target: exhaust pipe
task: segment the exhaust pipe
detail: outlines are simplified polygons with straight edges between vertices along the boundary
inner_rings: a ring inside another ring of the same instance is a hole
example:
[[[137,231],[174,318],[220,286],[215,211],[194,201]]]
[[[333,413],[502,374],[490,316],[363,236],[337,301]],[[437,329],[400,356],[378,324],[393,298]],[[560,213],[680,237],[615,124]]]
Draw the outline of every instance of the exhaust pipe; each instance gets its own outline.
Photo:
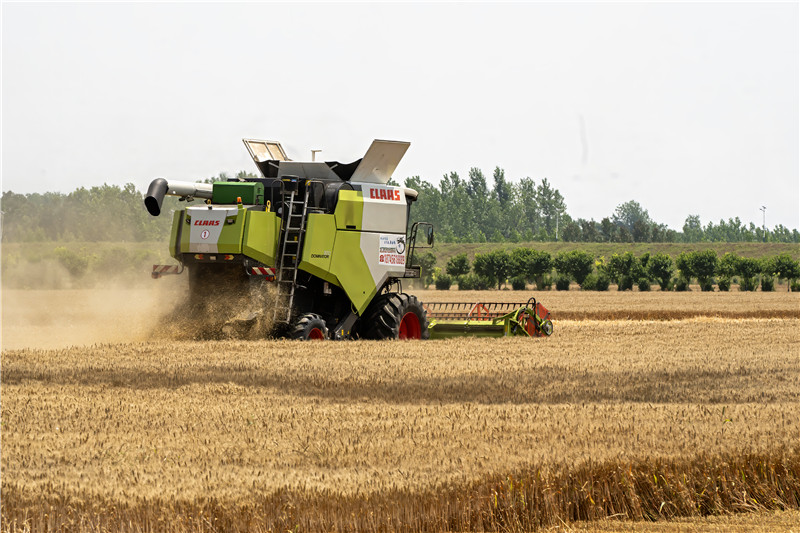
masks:
[[[179,196],[185,198],[196,198],[212,199],[213,184],[196,183],[176,181],[170,182],[163,178],[156,178],[149,186],[144,201],[145,206],[150,215],[159,217],[163,200],[166,195],[175,196]]]

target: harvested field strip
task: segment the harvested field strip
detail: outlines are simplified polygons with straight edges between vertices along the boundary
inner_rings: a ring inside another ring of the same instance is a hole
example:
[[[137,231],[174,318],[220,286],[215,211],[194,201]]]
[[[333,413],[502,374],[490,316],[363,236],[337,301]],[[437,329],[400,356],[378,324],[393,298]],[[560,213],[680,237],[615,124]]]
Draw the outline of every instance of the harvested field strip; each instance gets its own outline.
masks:
[[[114,387],[123,392],[153,389],[168,391],[184,387],[245,387],[250,392],[281,394],[341,402],[368,401],[399,405],[458,402],[489,404],[551,404],[597,402],[704,403],[800,402],[800,322],[796,319],[761,319],[731,320],[715,318],[700,318],[672,322],[602,321],[566,321],[556,325],[556,333],[551,338],[460,339],[410,343],[370,341],[327,343],[323,352],[313,345],[284,341],[163,342],[119,344],[57,350],[25,350],[4,352],[1,378],[4,385]]]
[[[634,520],[660,520],[752,511],[800,509],[800,450],[775,450],[766,454],[740,454],[702,455],[676,460],[610,461],[598,464],[587,463],[575,467],[529,466],[512,474],[493,475],[474,483],[445,485],[423,493],[392,489],[379,494],[346,496],[329,491],[279,489],[271,494],[234,501],[212,498],[186,500],[157,497],[114,500],[87,491],[71,492],[52,485],[37,492],[4,482],[2,490],[2,514],[5,531],[27,530],[200,531],[527,531],[561,524],[607,518]]]
[[[458,302],[471,303],[491,301],[523,303],[533,296],[550,311],[557,326],[559,321],[566,320],[678,320],[696,317],[713,317],[737,319],[748,318],[800,318],[800,293],[772,292],[763,293],[722,292],[706,293],[698,291],[678,293],[674,292],[641,292],[531,291],[434,291],[414,291],[421,301],[428,303],[441,302]]]
[[[794,310],[766,310],[728,311],[714,310],[706,311],[684,310],[611,310],[605,311],[559,311],[553,320],[604,320],[608,321],[621,320],[633,320],[637,321],[648,320],[683,320],[700,317],[725,318],[734,319],[771,318],[800,318],[800,309]]]
[[[179,278],[156,281],[149,289],[105,290],[84,291],[78,290],[3,290],[2,349],[33,348],[60,348],[72,345],[87,346],[96,343],[146,341],[153,340],[153,328],[158,324],[162,330],[165,323],[163,315],[172,309],[186,294]],[[482,301],[523,302],[534,296],[552,313],[558,336],[563,320],[677,320],[696,317],[765,318],[800,318],[800,292],[715,293],[689,292],[624,292],[612,291],[604,293],[581,291],[431,291],[413,291],[424,303],[445,302],[477,303]]]

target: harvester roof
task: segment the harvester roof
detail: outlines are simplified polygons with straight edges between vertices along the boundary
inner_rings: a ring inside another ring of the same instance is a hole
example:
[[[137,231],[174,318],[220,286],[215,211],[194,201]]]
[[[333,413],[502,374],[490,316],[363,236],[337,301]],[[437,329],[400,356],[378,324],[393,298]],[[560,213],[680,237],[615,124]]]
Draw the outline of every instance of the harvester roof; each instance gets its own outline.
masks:
[[[365,183],[386,184],[410,145],[410,142],[398,141],[375,140],[362,158],[350,163],[341,163],[337,161],[320,162],[316,161],[293,161],[288,158],[279,142],[248,139],[242,139],[248,151],[264,177],[269,178],[281,178],[285,176],[295,176],[308,179],[347,181]]]

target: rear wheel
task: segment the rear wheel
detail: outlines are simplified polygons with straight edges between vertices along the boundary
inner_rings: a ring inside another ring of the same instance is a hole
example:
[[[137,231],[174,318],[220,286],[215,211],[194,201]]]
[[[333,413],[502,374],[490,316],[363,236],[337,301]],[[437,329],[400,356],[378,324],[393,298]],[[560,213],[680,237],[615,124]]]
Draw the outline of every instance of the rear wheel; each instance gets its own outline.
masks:
[[[359,332],[361,337],[369,339],[429,339],[428,323],[426,313],[418,299],[414,296],[402,293],[389,293],[377,297],[364,314],[360,322]]]
[[[320,315],[309,313],[301,316],[297,321],[291,336],[293,339],[304,340],[323,340],[327,338],[328,332],[325,322]]]

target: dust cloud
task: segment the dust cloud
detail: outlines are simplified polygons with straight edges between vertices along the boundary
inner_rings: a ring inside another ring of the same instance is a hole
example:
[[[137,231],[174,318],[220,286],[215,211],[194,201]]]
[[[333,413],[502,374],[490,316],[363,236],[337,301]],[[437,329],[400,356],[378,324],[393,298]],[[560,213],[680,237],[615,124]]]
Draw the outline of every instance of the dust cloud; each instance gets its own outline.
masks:
[[[234,339],[256,340],[269,337],[273,334],[272,303],[276,293],[275,285],[257,281],[251,287],[238,291],[231,287],[205,294],[189,294],[187,289],[170,311],[162,315],[151,331],[151,337],[172,340],[201,340]]]
[[[21,288],[5,278],[2,291],[2,350],[32,348],[51,349],[107,343],[142,342],[153,340],[196,340],[220,338],[266,338],[270,332],[270,313],[263,311],[271,292],[262,289],[258,294],[243,294],[233,297],[199,302],[189,296],[188,272],[155,280],[146,272],[122,278],[94,280],[93,287],[78,288],[68,284],[68,276],[53,269],[45,269],[40,279],[28,275],[29,288]]]

